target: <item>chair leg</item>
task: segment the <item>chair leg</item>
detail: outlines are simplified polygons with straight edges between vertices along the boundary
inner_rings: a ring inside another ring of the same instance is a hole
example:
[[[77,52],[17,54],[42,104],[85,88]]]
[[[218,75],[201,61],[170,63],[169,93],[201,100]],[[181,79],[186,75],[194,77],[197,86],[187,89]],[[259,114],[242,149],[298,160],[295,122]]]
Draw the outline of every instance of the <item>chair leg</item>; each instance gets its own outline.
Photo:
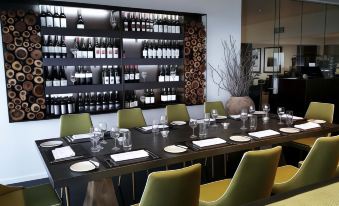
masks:
[[[212,174],[211,175],[213,180],[214,178],[214,159],[212,155],[211,160],[211,168]]]
[[[224,175],[226,178],[227,170],[227,154],[224,154]]]
[[[66,206],[70,206],[69,191],[68,187],[64,187],[64,191],[65,195]]]
[[[132,189],[133,201],[135,201],[135,174],[133,171],[132,176]]]

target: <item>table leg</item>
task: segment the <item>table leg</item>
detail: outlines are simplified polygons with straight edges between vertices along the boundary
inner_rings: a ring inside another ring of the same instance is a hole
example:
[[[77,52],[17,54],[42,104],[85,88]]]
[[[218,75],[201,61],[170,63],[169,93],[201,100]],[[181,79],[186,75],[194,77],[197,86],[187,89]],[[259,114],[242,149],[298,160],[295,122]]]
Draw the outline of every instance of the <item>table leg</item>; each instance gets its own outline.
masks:
[[[214,180],[214,159],[212,155],[211,160],[211,168],[212,174],[211,175]]]
[[[92,181],[88,183],[87,188],[86,196],[84,201],[83,206],[119,206],[116,196],[116,195],[112,180],[111,178],[104,178],[106,179]]]
[[[227,163],[226,165],[227,161],[227,154],[224,154],[224,174],[225,178],[227,173],[226,171],[227,169]]]
[[[65,198],[66,202],[66,206],[70,206],[69,192],[68,187],[64,187]]]

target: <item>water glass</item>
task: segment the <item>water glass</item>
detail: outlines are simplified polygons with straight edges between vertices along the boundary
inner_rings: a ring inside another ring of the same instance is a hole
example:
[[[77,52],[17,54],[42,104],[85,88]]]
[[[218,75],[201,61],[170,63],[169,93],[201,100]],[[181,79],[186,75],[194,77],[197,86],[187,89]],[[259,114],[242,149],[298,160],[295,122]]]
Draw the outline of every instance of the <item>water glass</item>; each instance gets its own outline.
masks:
[[[123,142],[122,146],[123,145],[124,152],[125,151],[130,151],[132,149],[132,145],[131,132],[129,131],[124,131],[123,133],[122,131]]]
[[[264,122],[267,122],[269,119],[268,114],[270,110],[270,105],[268,104],[263,104],[262,108],[265,113],[265,117],[263,118]]]
[[[248,110],[249,116],[252,116],[255,112],[255,106],[254,105],[250,105]]]
[[[98,126],[101,132],[101,137],[102,139],[101,143],[103,144],[107,144],[107,141],[104,139],[105,133],[107,130],[107,124],[104,122],[100,122]]]
[[[189,124],[189,125],[192,129],[193,131],[191,136],[189,137],[193,138],[195,138],[198,137],[194,134],[194,130],[197,126],[197,120],[193,119],[190,119]]]
[[[291,127],[293,124],[293,111],[289,111],[291,110],[287,111],[286,112],[286,123],[288,127]]]
[[[285,113],[285,108],[283,107],[278,107],[277,109],[277,113],[279,117],[279,123],[277,124],[283,124],[282,119],[282,117]]]
[[[257,128],[257,116],[253,115],[252,115],[249,120],[250,122],[250,129],[251,131],[255,131]]]
[[[116,142],[120,135],[120,133],[119,128],[115,127],[112,127],[111,131],[110,132],[111,139],[112,137],[114,140],[114,147],[111,149],[114,151],[118,151],[120,150],[119,146],[118,148]]]
[[[168,122],[167,121],[167,116],[165,115],[161,115],[160,120],[160,125],[161,123],[164,131],[165,129],[165,124],[166,126]]]
[[[169,134],[169,130],[164,130],[160,131],[160,132],[163,138],[167,138]]]
[[[157,120],[153,120],[152,125],[152,132],[155,133],[159,133],[159,122]]]
[[[96,131],[95,128],[90,128],[91,138],[90,138],[92,145],[92,147],[90,148],[93,153],[98,152],[102,149],[100,148],[98,143],[100,139],[100,135],[102,135]]]
[[[244,130],[245,130],[247,129],[245,124],[247,119],[248,119],[248,112],[246,108],[244,108],[241,110],[240,117],[241,121],[242,119],[242,123],[243,123],[241,128],[239,129]]]
[[[207,127],[210,125],[210,113],[205,113],[204,116],[204,121]]]
[[[214,124],[212,125],[213,127],[217,127],[216,120],[216,119],[218,116],[218,111],[216,109],[212,109],[211,112],[211,117],[213,118]]]
[[[207,135],[207,124],[204,122],[200,122],[199,125],[199,137],[206,137]]]

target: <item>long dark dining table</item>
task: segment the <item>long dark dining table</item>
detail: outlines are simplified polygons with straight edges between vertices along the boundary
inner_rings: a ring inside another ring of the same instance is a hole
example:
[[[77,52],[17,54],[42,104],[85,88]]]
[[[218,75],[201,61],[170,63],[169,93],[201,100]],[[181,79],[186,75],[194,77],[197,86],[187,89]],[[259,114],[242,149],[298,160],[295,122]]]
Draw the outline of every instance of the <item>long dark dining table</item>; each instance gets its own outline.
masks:
[[[51,183],[54,188],[60,188],[81,182],[87,182],[111,177],[162,166],[189,161],[201,158],[240,151],[287,142],[306,137],[325,136],[329,133],[339,131],[339,125],[326,123],[321,125],[321,128],[316,129],[304,130],[299,133],[292,134],[280,133],[280,135],[262,138],[252,138],[251,142],[240,143],[231,141],[229,137],[233,135],[246,134],[251,131],[240,131],[241,121],[229,119],[223,121],[231,123],[226,131],[220,124],[217,128],[209,127],[207,138],[218,137],[225,139],[227,143],[204,148],[192,147],[191,141],[200,139],[191,139],[192,130],[187,124],[183,126],[173,126],[170,130],[168,138],[163,138],[161,134],[145,133],[135,129],[130,129],[133,145],[131,150],[145,149],[151,152],[153,158],[140,161],[133,161],[126,164],[109,164],[106,160],[110,158],[110,154],[113,154],[112,149],[114,143],[114,139],[107,139],[109,144],[103,145],[104,149],[97,153],[90,152],[91,142],[88,141],[76,143],[75,141],[71,143],[64,138],[37,140],[36,144],[43,161]],[[51,150],[55,148],[44,148],[40,147],[40,143],[51,140],[63,140],[63,146],[69,145],[76,151],[81,151],[84,158],[65,161],[56,163],[51,161]],[[93,171],[80,173],[71,171],[70,166],[75,163],[87,159],[94,159],[100,162],[99,168]],[[259,117],[258,122],[257,131],[269,129],[277,131],[282,127],[286,127],[286,125],[279,125],[277,118],[272,118],[265,125]],[[188,146],[188,151],[178,154],[172,154],[164,151],[164,147],[173,144],[180,144]],[[295,123],[297,124],[306,122],[302,120]],[[123,152],[123,148],[115,153]],[[198,127],[195,132],[198,133]]]

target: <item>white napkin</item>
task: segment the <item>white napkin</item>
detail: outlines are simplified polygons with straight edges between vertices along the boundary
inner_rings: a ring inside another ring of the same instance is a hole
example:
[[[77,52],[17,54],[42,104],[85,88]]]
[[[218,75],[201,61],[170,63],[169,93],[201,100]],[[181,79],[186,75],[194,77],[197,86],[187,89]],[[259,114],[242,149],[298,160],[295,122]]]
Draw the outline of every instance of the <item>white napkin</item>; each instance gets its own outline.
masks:
[[[267,114],[263,111],[256,111],[252,114],[258,115],[262,115]]]
[[[200,119],[198,120],[197,121],[198,125],[200,123],[204,123],[205,119]],[[214,121],[214,119],[210,118],[212,119],[209,119],[210,122]],[[207,120],[207,119],[206,118],[206,120]]]
[[[210,139],[200,140],[196,141],[192,141],[194,145],[196,145],[200,147],[204,147],[220,144],[226,143],[227,142],[223,139],[219,138],[212,138]]]
[[[146,126],[144,127],[140,127],[144,130],[147,131],[152,130],[153,126]],[[160,129],[164,128],[168,128],[168,126],[166,125],[158,125],[159,130]]]
[[[296,125],[293,127],[304,130],[316,128],[319,128],[320,126],[319,124],[311,122],[307,122],[307,123]]]
[[[82,139],[91,138],[92,134],[91,133],[87,133],[85,134],[77,134],[72,136],[73,139],[76,140]]]
[[[113,160],[117,162],[120,161],[135,159],[144,157],[148,157],[150,155],[144,150],[139,150],[135,151],[132,151],[123,153],[115,154],[114,154],[110,156]]]
[[[279,135],[280,133],[276,131],[272,130],[265,130],[256,132],[248,133],[251,137],[252,136],[259,138],[270,136]]]
[[[231,118],[236,119],[240,119],[240,115],[230,115]]]
[[[52,153],[53,155],[55,160],[60,159],[71,157],[75,156],[75,153],[70,146],[66,146],[58,148],[57,148],[53,150],[52,149]]]
[[[305,119],[303,117],[293,116],[293,120],[300,120]],[[280,117],[285,118],[288,116],[285,114]]]

